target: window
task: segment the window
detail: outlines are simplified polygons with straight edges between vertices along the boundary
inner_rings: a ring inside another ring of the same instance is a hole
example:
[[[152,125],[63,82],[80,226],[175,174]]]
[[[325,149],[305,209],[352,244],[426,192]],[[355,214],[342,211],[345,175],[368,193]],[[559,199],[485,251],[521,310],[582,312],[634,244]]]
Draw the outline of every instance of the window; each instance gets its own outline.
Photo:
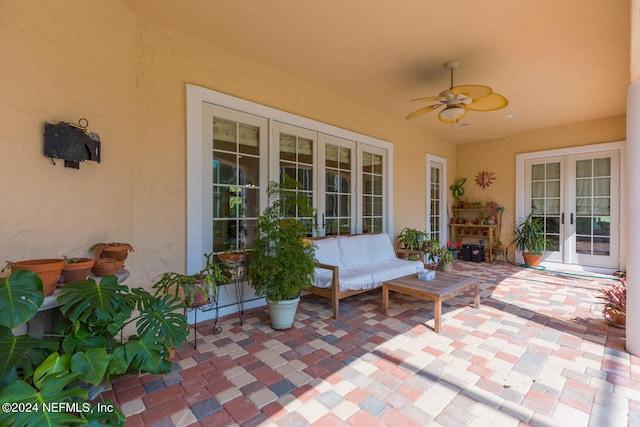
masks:
[[[320,235],[384,232],[392,233],[392,196],[386,189],[391,188],[392,145],[387,142],[192,85],[187,85],[187,271],[195,271],[201,269],[202,253],[244,247],[254,238],[258,215],[266,205],[266,187],[270,181],[280,181],[284,173],[303,184],[299,190],[309,195],[318,211],[318,218],[305,218],[317,223]]]

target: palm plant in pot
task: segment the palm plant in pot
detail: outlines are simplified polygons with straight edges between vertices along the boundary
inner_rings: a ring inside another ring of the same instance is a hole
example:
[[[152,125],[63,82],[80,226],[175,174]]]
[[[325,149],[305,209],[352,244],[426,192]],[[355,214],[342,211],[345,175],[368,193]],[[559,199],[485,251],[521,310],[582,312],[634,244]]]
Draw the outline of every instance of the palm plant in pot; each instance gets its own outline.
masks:
[[[525,265],[533,267],[538,267],[549,241],[544,237],[544,226],[541,218],[534,218],[530,212],[524,220],[516,224],[514,231],[514,238],[513,243],[517,250],[521,251],[524,259]]]
[[[315,245],[305,238],[312,232],[316,212],[307,193],[296,191],[302,187],[300,183],[284,175],[283,183],[271,182],[267,189],[269,205],[258,218],[257,238],[248,246],[250,250],[246,259],[248,274],[256,295],[266,297],[273,329],[288,329],[292,327],[300,297],[300,292],[311,287],[315,266]]]

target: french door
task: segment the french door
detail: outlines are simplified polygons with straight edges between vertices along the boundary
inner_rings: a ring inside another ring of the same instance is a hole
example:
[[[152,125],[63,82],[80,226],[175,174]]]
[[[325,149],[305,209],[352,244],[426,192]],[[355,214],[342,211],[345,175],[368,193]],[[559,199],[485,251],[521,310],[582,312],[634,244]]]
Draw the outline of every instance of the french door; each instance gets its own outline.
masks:
[[[318,213],[318,218],[304,218],[316,223],[318,236],[360,233],[378,233],[387,231],[387,169],[386,162],[387,150],[346,139],[279,122],[273,122],[273,140],[278,142],[271,149],[271,157],[278,160],[278,166],[272,168],[280,176],[271,176],[270,180],[278,180],[285,174],[300,182],[303,186],[297,191],[304,192],[311,198]],[[358,198],[356,191],[360,189]]]
[[[356,142],[328,135],[320,134],[319,138],[322,149],[319,150],[320,164],[324,164],[324,179],[320,180],[319,187],[320,193],[325,195],[319,202],[319,233],[325,236],[355,233],[356,229],[355,213],[357,200],[355,196],[356,182],[356,161],[355,154]]]
[[[546,260],[579,265],[610,268],[617,268],[619,263],[620,230],[619,175],[620,157],[618,149],[591,153],[577,154],[531,159],[525,161],[525,213],[530,212],[544,223],[545,236],[548,240]]]
[[[427,183],[426,181],[427,196],[426,229],[430,239],[435,239],[444,244],[447,238],[447,231],[448,213],[446,197],[446,159],[431,155],[427,155]]]

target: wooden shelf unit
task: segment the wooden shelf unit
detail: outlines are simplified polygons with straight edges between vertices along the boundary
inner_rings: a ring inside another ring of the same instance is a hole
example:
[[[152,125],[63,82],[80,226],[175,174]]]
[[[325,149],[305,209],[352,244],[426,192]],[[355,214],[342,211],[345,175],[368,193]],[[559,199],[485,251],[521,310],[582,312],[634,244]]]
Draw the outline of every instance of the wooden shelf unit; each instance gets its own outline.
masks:
[[[501,228],[499,222],[501,218],[500,212],[495,208],[470,208],[466,209],[460,208],[452,208],[456,218],[472,219],[475,220],[481,212],[485,217],[492,215],[496,217],[496,223],[491,225],[485,224],[450,224],[451,237],[454,242],[460,241],[464,243],[470,241],[477,242],[480,240],[486,240],[485,248],[488,252],[490,260],[493,260],[493,247],[499,238],[498,234]],[[478,231],[482,231],[484,234],[477,234]],[[473,234],[466,231],[473,230]],[[465,232],[461,233],[464,228]]]

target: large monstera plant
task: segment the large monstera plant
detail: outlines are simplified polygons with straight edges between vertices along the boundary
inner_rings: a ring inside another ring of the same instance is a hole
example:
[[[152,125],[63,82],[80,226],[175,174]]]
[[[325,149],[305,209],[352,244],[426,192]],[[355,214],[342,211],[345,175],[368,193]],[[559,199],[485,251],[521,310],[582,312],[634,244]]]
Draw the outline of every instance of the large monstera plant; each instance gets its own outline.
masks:
[[[20,270],[14,272],[7,278],[0,278],[0,352],[3,356],[0,362],[0,403],[12,403],[32,411],[0,411],[0,425],[15,426],[29,425],[46,426],[71,425],[124,425],[124,417],[114,406],[103,403],[102,408],[113,408],[113,411],[100,411],[98,405],[90,405],[87,389],[120,374],[148,372],[157,374],[169,372],[172,364],[166,359],[167,347],[180,345],[187,340],[188,324],[183,312],[184,304],[181,299],[169,295],[157,299],[140,287],[131,289],[118,283],[114,276],[104,277],[98,285],[93,279],[63,285],[58,300],[63,318],[58,327],[58,333],[43,337],[15,336],[12,331],[33,318],[44,300],[41,278],[31,272]],[[135,334],[125,339],[119,339],[125,327],[131,323],[135,324]],[[63,410],[45,411],[45,404],[65,405]]]

